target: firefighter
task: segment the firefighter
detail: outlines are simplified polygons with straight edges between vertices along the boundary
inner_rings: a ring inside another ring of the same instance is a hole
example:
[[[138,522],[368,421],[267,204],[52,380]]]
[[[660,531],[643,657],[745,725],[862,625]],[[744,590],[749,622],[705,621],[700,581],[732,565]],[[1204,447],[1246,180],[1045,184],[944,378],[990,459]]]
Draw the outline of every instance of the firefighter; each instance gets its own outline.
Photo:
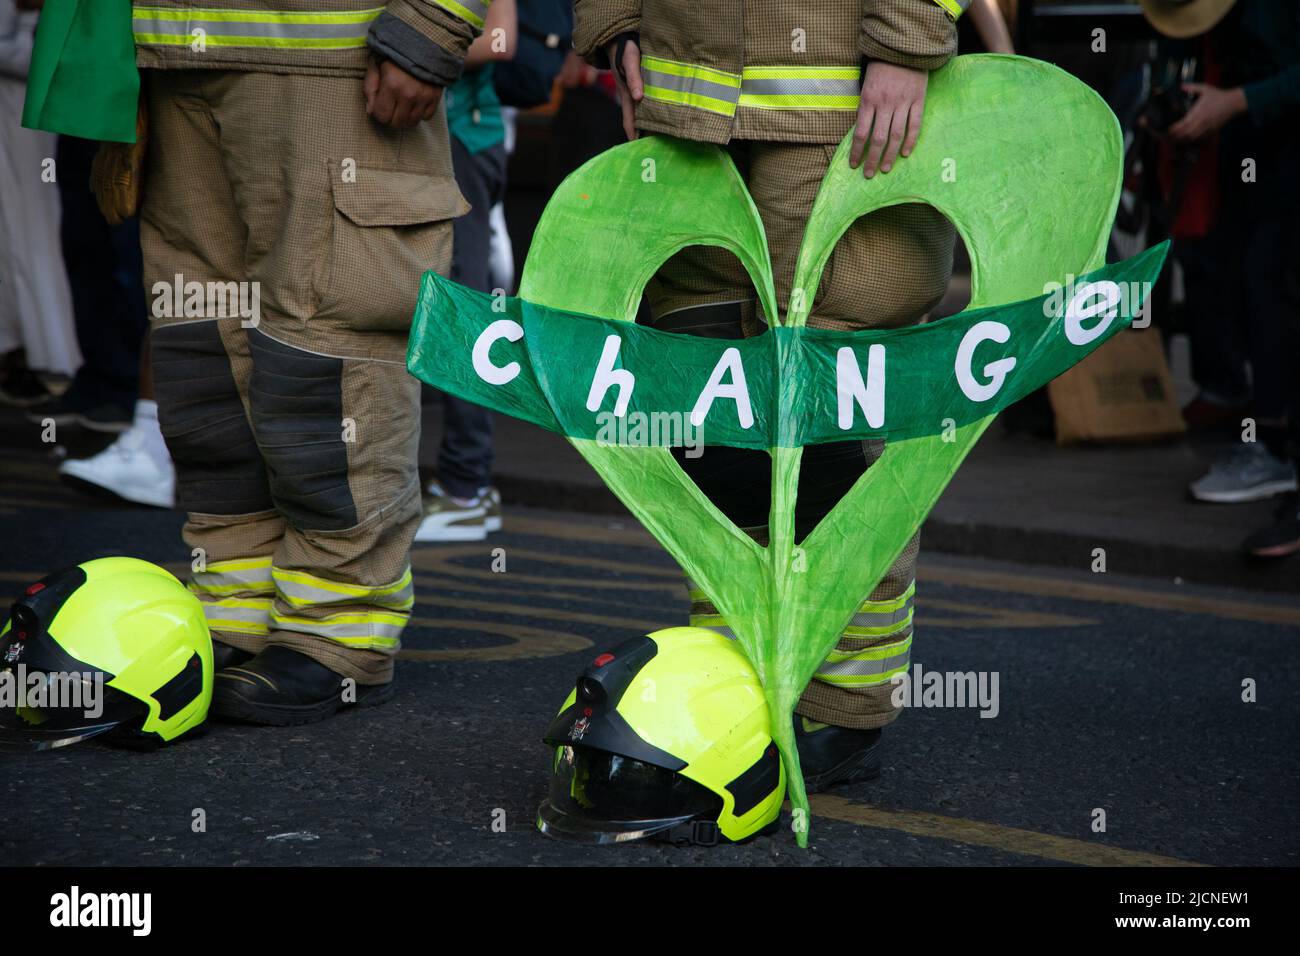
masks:
[[[837,144],[853,130],[850,163],[867,177],[886,174],[911,151],[921,127],[928,73],[947,62],[956,50],[956,20],[966,4],[956,0],[576,0],[575,48],[590,64],[616,70],[626,135],[658,134],[718,144],[730,152],[765,224],[780,310],[788,310],[796,257],[814,199]],[[796,738],[809,792],[879,774],[879,730],[896,718],[891,678],[908,670],[918,541],[914,537],[861,608],[802,696],[795,718]],[[882,209],[857,221],[842,237],[821,279],[808,321],[809,327],[848,330],[915,325],[941,299],[950,274],[955,233],[950,223],[929,205],[905,204]],[[740,261],[718,248],[691,245],[666,261],[645,289],[652,323],[661,330],[730,339],[762,334],[772,317],[762,315]],[[772,460],[765,452],[712,446],[704,456],[677,460],[720,510],[762,544],[766,544]],[[796,540],[805,537],[884,450],[879,441],[834,443],[808,447],[803,452],[796,516]],[[731,633],[706,594],[691,585],[691,624]]]
[[[454,180],[441,93],[459,77],[468,45],[481,30],[489,0],[219,0],[200,9],[181,0],[136,3],[133,23],[148,125],[141,217],[146,286],[153,310],[153,363],[161,427],[177,468],[177,503],[189,514],[183,533],[194,557],[189,587],[201,600],[214,642],[216,716],[281,726],[320,720],[345,707],[375,705],[391,697],[394,659],[414,600],[408,550],[422,511],[416,459],[420,386],[405,370],[406,335],[423,271],[450,267],[453,219],[467,208]]]

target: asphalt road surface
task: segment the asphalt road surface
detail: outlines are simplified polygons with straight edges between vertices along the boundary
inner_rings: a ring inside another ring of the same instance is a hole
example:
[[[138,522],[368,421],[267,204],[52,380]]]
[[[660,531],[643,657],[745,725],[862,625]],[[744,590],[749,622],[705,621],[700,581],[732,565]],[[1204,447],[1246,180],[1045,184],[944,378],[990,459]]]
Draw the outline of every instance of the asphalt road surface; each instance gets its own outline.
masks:
[[[687,599],[672,561],[634,523],[554,512],[512,510],[503,531],[483,544],[418,547],[414,555],[418,603],[397,670],[398,696],[389,705],[297,729],[216,725],[206,737],[149,755],[89,743],[55,752],[0,758],[0,859],[9,864],[581,864],[1294,865],[1299,861],[1300,704],[1300,602],[1256,594],[1150,584],[1087,571],[1087,555],[1074,573],[950,558],[922,551],[913,660],[928,670],[998,672],[999,712],[989,720],[971,708],[911,708],[885,733],[883,778],[814,797],[810,848],[799,851],[788,828],[741,846],[683,849],[655,845],[585,848],[553,842],[534,831],[534,812],[546,789],[548,753],[538,738],[580,669],[602,647],[685,619]],[[49,462],[20,454],[7,459],[0,482],[0,589],[10,593],[58,566],[108,554],[127,553],[185,571],[179,514],[94,501],[55,483]],[[1256,681],[1257,702],[1242,702],[1242,681]],[[506,572],[491,570],[494,548],[505,549]],[[1105,832],[1093,831],[1098,808],[1105,813]]]

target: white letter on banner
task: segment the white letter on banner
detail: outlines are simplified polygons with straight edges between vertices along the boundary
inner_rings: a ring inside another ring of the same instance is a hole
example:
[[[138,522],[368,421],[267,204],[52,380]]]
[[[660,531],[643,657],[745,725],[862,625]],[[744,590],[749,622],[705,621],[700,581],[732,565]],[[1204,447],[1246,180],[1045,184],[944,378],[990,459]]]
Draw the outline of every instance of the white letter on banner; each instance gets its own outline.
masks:
[[[622,339],[617,335],[612,334],[607,336],[599,363],[593,378],[586,404],[588,411],[596,412],[610,387],[618,387],[618,395],[615,402],[614,416],[624,417],[635,383],[635,376],[629,370],[616,368],[614,364],[618,356]]]
[[[872,344],[868,351],[868,385],[864,383],[855,353],[851,347],[843,346],[837,351],[837,378],[838,424],[840,429],[847,430],[853,426],[855,400],[862,409],[871,428],[883,428],[885,407],[885,347],[881,344]]]
[[[500,319],[489,324],[480,335],[473,346],[472,355],[473,366],[479,377],[487,383],[500,386],[508,383],[520,374],[521,368],[518,362],[510,362],[503,366],[496,366],[491,362],[489,351],[496,340],[503,339],[513,342],[520,340],[524,335],[524,329],[517,322],[507,319]]]
[[[978,383],[972,372],[972,364],[975,348],[984,341],[992,341],[1003,344],[1010,340],[1010,331],[1006,325],[992,321],[981,321],[972,326],[963,337],[957,351],[955,370],[960,388],[969,399],[976,402],[986,401],[994,397],[1002,386],[1008,373],[1016,366],[1015,357],[1008,357],[989,363],[984,367],[983,374],[991,380],[986,384]]]
[[[1067,338],[1072,345],[1081,346],[1091,343],[1105,332],[1117,315],[1117,305],[1121,296],[1121,288],[1114,282],[1107,279],[1098,282],[1081,285],[1071,298],[1065,313],[1065,330]],[[1084,329],[1082,320],[1092,318],[1103,313],[1103,319],[1091,329]],[[1097,301],[1090,301],[1097,296],[1102,297]]]
[[[736,347],[730,347],[725,350],[713,370],[690,415],[690,423],[697,428],[703,424],[714,400],[720,398],[729,398],[736,401],[738,419],[741,427],[747,429],[753,425],[753,415],[740,353]],[[729,370],[732,376],[732,383],[725,385],[721,383],[722,375]]]

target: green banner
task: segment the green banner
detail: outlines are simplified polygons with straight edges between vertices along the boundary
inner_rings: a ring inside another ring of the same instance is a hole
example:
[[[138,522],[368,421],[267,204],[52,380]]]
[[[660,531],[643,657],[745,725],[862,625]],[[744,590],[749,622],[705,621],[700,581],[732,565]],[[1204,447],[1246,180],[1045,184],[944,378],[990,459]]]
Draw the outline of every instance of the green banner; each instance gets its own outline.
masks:
[[[425,382],[478,404],[572,437],[614,445],[723,445],[761,449],[870,438],[904,440],[943,433],[993,414],[1049,382],[1127,326],[1140,314],[1165,255],[1167,242],[1126,261],[1106,266],[1035,299],[967,311],[944,320],[902,329],[853,332],[781,327],[753,338],[733,342],[668,333],[637,324],[578,315],[521,300],[478,293],[431,272],[424,275],[418,309],[420,328],[410,341],[409,368]]]

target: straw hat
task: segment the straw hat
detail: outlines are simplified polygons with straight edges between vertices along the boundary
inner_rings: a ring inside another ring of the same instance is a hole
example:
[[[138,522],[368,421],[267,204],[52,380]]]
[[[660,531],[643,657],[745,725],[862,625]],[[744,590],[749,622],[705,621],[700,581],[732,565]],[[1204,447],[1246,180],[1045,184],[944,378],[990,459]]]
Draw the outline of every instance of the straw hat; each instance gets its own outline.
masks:
[[[1180,39],[1196,36],[1206,32],[1217,24],[1234,5],[1235,0],[1140,0],[1143,14],[1155,29],[1166,36]]]

